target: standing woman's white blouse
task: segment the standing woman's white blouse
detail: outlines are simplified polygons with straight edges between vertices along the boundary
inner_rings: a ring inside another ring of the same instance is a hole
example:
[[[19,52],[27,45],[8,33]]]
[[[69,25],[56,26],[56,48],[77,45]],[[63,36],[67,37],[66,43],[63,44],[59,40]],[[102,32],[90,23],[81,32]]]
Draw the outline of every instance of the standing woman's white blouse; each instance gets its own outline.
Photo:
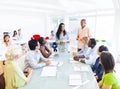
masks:
[[[64,34],[60,34],[60,38],[59,41],[63,41],[65,43],[69,41],[69,37],[67,31],[65,35]]]
[[[65,29],[65,24],[64,23],[60,23],[58,29],[56,33],[56,41],[58,44],[58,48],[60,52],[63,51],[61,52],[66,51],[68,51],[68,46],[66,45],[70,42],[69,41],[68,42],[69,38],[68,34]]]
[[[69,37],[67,31],[65,35],[61,33],[60,34],[60,38],[58,39],[56,39],[58,44],[58,48],[60,52],[67,51],[68,49],[68,47],[69,43],[68,45],[69,41]]]

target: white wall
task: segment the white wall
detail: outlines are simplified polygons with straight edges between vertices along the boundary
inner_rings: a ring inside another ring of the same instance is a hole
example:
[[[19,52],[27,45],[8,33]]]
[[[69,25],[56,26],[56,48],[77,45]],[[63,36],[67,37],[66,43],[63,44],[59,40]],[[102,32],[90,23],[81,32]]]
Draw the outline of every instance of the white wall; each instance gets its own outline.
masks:
[[[22,32],[25,38],[28,39],[32,36],[30,35],[36,34],[36,33],[41,35],[43,36],[45,35],[46,27],[47,27],[46,24],[46,16],[41,14],[40,15],[36,14],[38,15],[34,15],[28,14],[30,15],[26,14],[28,15],[24,14],[16,14],[12,13],[14,14],[8,13],[4,13],[0,15],[0,37],[2,37],[4,31],[8,31],[11,32],[12,35],[13,30],[18,30],[16,29],[21,28],[22,30]]]
[[[114,36],[113,35],[114,39],[113,37],[114,48],[115,48],[118,55],[120,55],[120,9],[119,9],[115,11],[115,19],[114,30],[114,34],[113,32]]]

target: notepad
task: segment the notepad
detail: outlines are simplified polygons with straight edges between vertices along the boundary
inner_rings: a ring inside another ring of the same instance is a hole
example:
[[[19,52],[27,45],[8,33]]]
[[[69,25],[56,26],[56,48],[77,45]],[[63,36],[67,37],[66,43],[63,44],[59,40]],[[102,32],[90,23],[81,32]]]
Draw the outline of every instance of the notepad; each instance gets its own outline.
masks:
[[[56,66],[60,63],[57,61],[51,61],[51,64],[49,65]]]
[[[88,67],[86,66],[74,66],[74,71],[89,71]]]
[[[46,66],[48,67],[44,67],[42,70],[41,75],[43,77],[47,76],[45,77],[50,76],[56,76],[57,67],[53,66],[55,67],[51,66]]]
[[[61,61],[51,61],[51,64],[49,65],[54,66],[62,66],[63,64],[63,62]]]
[[[69,76],[69,85],[81,85],[82,84],[81,77],[79,74],[72,74],[70,75]]]
[[[70,60],[70,63],[79,63],[79,62],[74,60]]]
[[[81,83],[81,84],[74,87],[73,88],[73,89],[77,89],[82,85],[88,84],[87,83],[91,80],[87,80]]]

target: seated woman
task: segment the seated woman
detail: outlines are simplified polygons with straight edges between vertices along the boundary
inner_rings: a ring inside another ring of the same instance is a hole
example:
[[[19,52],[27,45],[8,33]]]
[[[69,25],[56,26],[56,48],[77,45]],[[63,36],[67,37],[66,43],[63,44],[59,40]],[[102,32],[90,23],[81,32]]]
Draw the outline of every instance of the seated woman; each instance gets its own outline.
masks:
[[[17,40],[17,31],[15,30],[14,29],[13,34],[12,36],[13,40]]]
[[[106,51],[107,52],[102,52],[100,56],[100,60],[104,70],[104,74],[101,81],[98,83],[100,84],[98,84],[101,89],[120,89],[120,81],[119,83],[118,79],[115,74],[114,71],[115,62],[113,57],[111,53]]]
[[[103,71],[102,65],[101,65],[100,61],[100,57],[98,57],[96,60],[95,64],[92,66],[92,69],[95,74],[95,77],[98,82],[102,79]],[[99,56],[100,56],[102,51],[108,51],[108,48],[106,46],[102,45],[98,48],[97,52],[98,56]]]
[[[46,45],[46,40],[42,37],[41,36],[39,40],[38,38],[38,40],[40,44],[40,51],[45,58],[48,58],[52,53],[48,47]]]
[[[15,60],[17,60],[19,57],[19,55],[16,51],[15,47],[9,47],[7,50],[6,54],[5,52],[6,61],[4,73],[5,81],[5,85],[6,83],[5,89],[18,89],[20,87],[25,85],[29,80],[31,78],[32,70],[30,72],[28,76],[26,77],[23,72],[20,68]]]
[[[5,47],[8,47],[12,45],[11,41],[10,40],[10,36],[8,35],[4,35],[3,39],[3,43]]]

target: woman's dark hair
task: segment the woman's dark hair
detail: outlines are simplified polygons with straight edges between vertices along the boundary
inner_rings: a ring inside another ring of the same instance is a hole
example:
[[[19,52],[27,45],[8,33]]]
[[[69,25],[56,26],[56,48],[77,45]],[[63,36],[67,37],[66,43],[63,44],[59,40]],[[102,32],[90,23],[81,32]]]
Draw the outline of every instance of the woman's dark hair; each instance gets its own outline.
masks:
[[[15,29],[13,32],[13,36],[14,38],[16,34],[17,36],[17,31]]]
[[[107,51],[103,51],[100,56],[101,62],[104,69],[105,73],[113,72],[115,64],[114,58],[113,57],[111,53]]]
[[[44,40],[44,37],[40,37],[38,40],[40,44],[42,44]]]
[[[108,48],[106,46],[102,45],[101,45],[98,50],[100,52],[104,51],[108,51]]]
[[[60,29],[62,29],[62,25],[66,25],[64,23],[60,23],[60,24],[56,33],[57,40],[58,39],[60,39],[60,34],[62,30]],[[63,36],[67,35],[66,34],[66,31],[64,29]]]
[[[9,35],[4,35],[3,39],[4,41],[5,42],[6,42],[5,38],[7,37],[11,38],[10,37]]]
[[[36,46],[38,46],[38,41],[33,39],[28,42],[28,43],[30,50],[35,50]]]

